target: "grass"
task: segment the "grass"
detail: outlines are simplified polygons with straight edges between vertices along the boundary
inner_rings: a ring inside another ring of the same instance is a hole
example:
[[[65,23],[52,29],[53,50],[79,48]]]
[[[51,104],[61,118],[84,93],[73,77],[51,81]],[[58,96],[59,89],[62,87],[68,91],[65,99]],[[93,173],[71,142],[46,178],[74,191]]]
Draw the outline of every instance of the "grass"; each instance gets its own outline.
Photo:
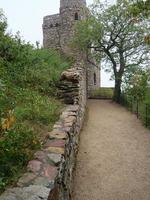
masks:
[[[7,185],[14,184],[25,170],[28,161],[33,158],[33,155],[36,150],[41,148],[49,131],[51,131],[54,124],[58,119],[61,111],[64,105],[56,98],[58,93],[56,85],[59,81],[61,73],[71,65],[71,61],[66,59],[57,53],[53,51],[42,49],[35,49],[29,46],[26,51],[26,57],[22,58],[24,60],[12,62],[7,60],[2,62],[3,72],[0,77],[0,149],[0,192],[4,191]]]
[[[106,88],[103,87],[102,88],[96,89],[91,92],[91,98],[98,98],[107,99],[111,99],[113,96],[113,88],[108,88],[104,87]]]
[[[19,34],[13,35],[7,32],[7,22],[5,16],[0,9],[0,192],[3,192],[8,184],[15,184],[18,178],[25,169],[29,160],[33,158],[33,155],[36,150],[41,148],[49,131],[52,130],[53,125],[58,118],[63,106],[61,102],[57,98],[58,91],[56,87],[60,78],[60,74],[72,64],[72,60],[61,55],[57,52],[37,47],[36,48],[32,45],[22,40]]]

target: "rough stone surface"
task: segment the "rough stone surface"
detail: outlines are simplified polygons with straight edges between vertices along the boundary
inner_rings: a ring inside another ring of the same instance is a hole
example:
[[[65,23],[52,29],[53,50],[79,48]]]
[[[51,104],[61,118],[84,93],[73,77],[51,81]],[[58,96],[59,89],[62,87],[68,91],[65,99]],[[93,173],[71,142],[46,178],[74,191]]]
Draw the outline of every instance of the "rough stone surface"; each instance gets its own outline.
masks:
[[[50,147],[60,147],[64,148],[65,146],[65,140],[60,140],[56,139],[58,140],[54,139],[56,140],[48,140],[45,146]]]
[[[42,177],[37,177],[35,180],[34,178],[33,185],[37,185],[45,187],[50,188],[50,189],[54,187],[54,180],[52,180],[47,177],[44,177],[40,176]]]
[[[30,161],[27,168],[28,168],[28,171],[35,173],[39,173],[41,169],[42,165],[42,162],[41,162],[37,160],[34,160]]]
[[[40,199],[44,200],[47,200],[47,198],[49,194],[49,188],[47,188],[42,186],[34,185],[30,185],[32,186],[21,188],[16,188],[10,189],[2,195],[0,196],[0,200],[42,200]]]
[[[19,187],[29,186],[37,176],[36,174],[32,173],[25,173],[19,180],[17,184],[18,188]]]
[[[74,34],[74,27],[76,23],[80,20],[83,20],[87,18],[89,14],[89,12],[86,6],[86,0],[60,0],[60,10],[59,14],[45,16],[43,20],[43,42],[44,48],[48,48],[57,49],[63,52],[68,55],[75,56],[79,56],[82,60],[84,63],[86,67],[86,71],[87,83],[88,81],[87,87],[89,95],[90,95],[92,89],[95,89],[100,87],[100,68],[99,63],[97,66],[91,63],[97,63],[91,58],[87,58],[87,56],[81,56],[79,52],[77,52],[69,47],[69,44]],[[67,86],[67,82],[65,82],[60,86],[63,88],[69,88],[66,92],[66,98],[70,92],[73,96],[79,92],[75,90],[78,88],[78,87],[80,72],[79,70],[75,71],[68,70],[64,72],[63,73],[61,79],[62,80],[64,80],[69,81],[73,83],[73,88],[68,85]],[[72,99],[67,98],[69,99],[66,99],[67,103],[73,104],[72,103]]]
[[[60,154],[50,153],[52,154],[48,154],[48,158],[57,166],[60,164],[62,156]]]
[[[39,151],[34,154],[35,158],[36,159],[37,159],[43,163],[47,163],[47,153],[44,151]]]
[[[57,167],[52,166],[48,164],[46,165],[44,165],[42,170],[41,173],[42,176],[47,177],[51,180],[54,180],[56,178],[58,170]]]
[[[66,132],[55,129],[53,131],[49,133],[49,138],[52,139],[66,139],[68,137]]]
[[[60,147],[49,147],[45,150],[48,151],[49,153],[62,154],[62,156],[65,152],[65,149]]]

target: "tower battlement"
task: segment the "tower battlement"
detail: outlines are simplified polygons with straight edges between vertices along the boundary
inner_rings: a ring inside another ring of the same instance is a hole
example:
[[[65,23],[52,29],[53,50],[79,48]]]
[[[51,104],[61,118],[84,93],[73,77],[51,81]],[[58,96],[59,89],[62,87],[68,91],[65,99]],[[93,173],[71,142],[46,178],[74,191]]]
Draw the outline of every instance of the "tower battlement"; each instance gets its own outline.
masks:
[[[81,6],[86,6],[86,0],[60,0],[60,9],[63,8],[71,7],[78,6],[78,7]]]
[[[44,38],[43,39],[43,43],[45,48],[54,48],[56,49],[61,48],[61,50],[66,51],[68,44],[73,34],[73,27],[75,23],[79,20],[86,18],[83,7],[84,8],[86,8],[86,0],[60,0],[60,12],[61,13],[47,16],[44,17],[43,22],[43,34]]]
[[[53,15],[49,15],[44,17],[43,22],[44,20],[44,24],[51,24],[52,22],[52,24],[56,22],[56,21],[59,22],[60,22],[60,15],[59,14],[55,14]]]
[[[51,15],[44,17],[43,22],[43,34],[44,38],[43,40],[43,44],[45,48],[53,48],[55,49],[60,47],[59,35],[60,23],[60,15],[58,14],[54,14],[56,15]]]

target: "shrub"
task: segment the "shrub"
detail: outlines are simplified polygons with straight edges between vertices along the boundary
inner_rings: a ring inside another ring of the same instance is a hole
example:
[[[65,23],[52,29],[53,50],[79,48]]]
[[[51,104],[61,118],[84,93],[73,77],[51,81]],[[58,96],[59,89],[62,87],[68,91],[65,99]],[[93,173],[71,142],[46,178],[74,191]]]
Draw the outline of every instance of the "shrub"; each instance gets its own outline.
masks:
[[[34,149],[40,148],[40,143],[38,139],[31,129],[27,129],[23,124],[17,124],[12,128],[1,133],[0,142],[0,161],[1,165],[0,172],[0,189],[3,189],[4,186],[12,181],[12,177],[13,178],[19,175],[23,168],[32,157]]]
[[[38,93],[38,92],[30,90],[24,89],[20,90],[19,90],[16,95],[18,103],[14,111],[14,113],[17,119],[17,121],[23,121],[27,120],[36,122],[38,123],[39,122],[45,125],[53,124],[58,118],[58,117],[60,113],[60,109],[62,108],[62,104],[57,100],[53,98],[49,98],[48,96],[43,96]]]
[[[57,92],[56,85],[59,81],[61,72],[69,67],[72,61],[65,58],[57,52],[50,50],[36,48],[32,45],[21,40],[19,33],[15,36],[6,33],[7,23],[5,18],[0,10],[0,192],[10,183],[15,182],[18,177],[25,167],[28,162],[32,157],[34,152],[38,148],[40,148],[44,141],[45,133],[52,129],[53,125],[58,118],[60,112],[63,105],[57,99]]]

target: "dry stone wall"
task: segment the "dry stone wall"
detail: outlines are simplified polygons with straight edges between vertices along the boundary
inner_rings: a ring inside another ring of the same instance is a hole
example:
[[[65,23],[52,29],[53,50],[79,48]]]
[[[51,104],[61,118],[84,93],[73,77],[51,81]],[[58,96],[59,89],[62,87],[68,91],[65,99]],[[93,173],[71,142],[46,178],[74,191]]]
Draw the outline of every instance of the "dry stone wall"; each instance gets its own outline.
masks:
[[[59,87],[61,91],[61,97],[64,102],[67,103],[60,117],[59,121],[55,124],[52,132],[50,132],[46,142],[42,150],[35,152],[34,159],[28,163],[27,171],[19,180],[15,188],[8,189],[0,196],[0,200],[67,200],[71,199],[72,187],[72,177],[75,164],[76,156],[78,149],[79,135],[83,122],[86,104],[86,74],[84,66],[84,63],[76,62],[74,66],[70,69],[66,71],[62,74],[61,81]]]

